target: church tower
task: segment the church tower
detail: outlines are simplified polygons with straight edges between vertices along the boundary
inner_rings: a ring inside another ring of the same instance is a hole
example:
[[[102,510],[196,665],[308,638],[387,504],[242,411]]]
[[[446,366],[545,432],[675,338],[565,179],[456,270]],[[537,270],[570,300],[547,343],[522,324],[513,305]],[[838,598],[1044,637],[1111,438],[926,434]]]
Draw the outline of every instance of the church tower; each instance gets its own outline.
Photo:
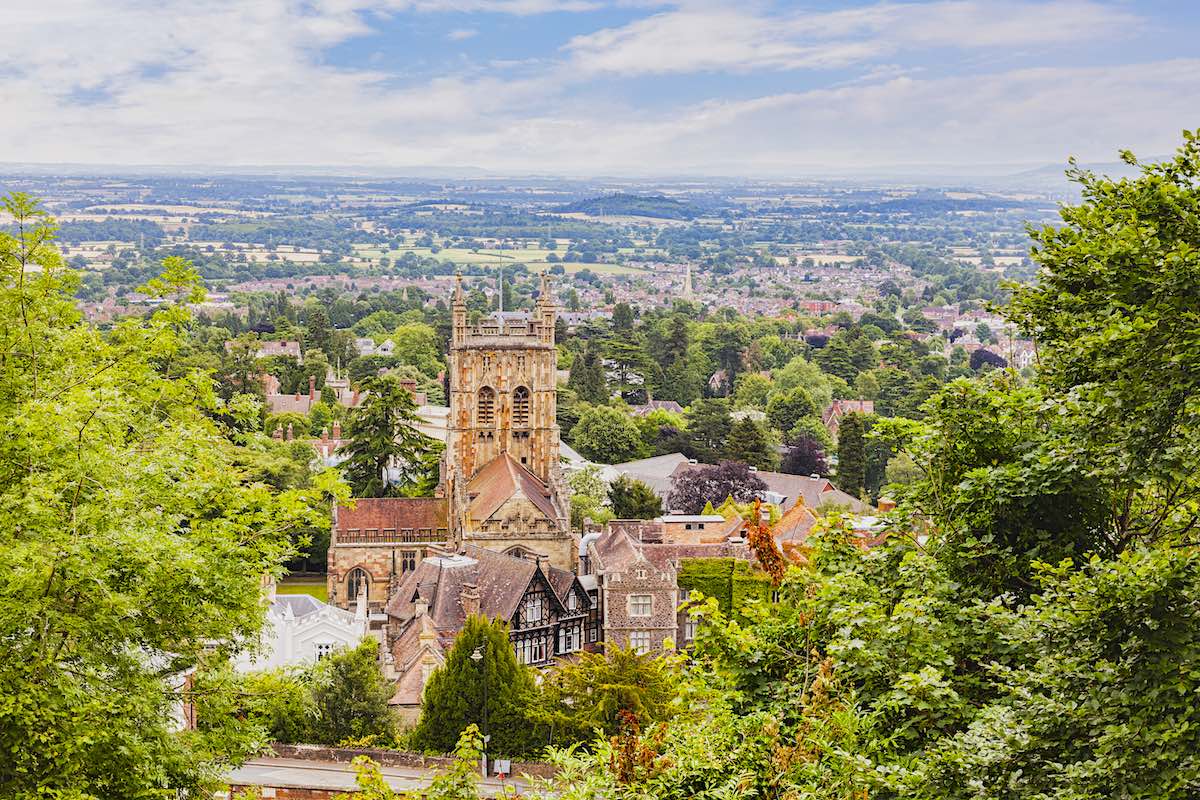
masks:
[[[503,316],[487,317],[477,325],[469,325],[461,275],[457,277],[452,304],[452,337],[449,355],[450,411],[445,474],[456,540],[504,552],[545,556],[555,566],[570,570],[574,562],[567,496],[559,465],[559,432],[556,420],[557,353],[554,340],[556,307],[548,275],[543,274],[541,290],[535,310],[528,321],[506,321]]]

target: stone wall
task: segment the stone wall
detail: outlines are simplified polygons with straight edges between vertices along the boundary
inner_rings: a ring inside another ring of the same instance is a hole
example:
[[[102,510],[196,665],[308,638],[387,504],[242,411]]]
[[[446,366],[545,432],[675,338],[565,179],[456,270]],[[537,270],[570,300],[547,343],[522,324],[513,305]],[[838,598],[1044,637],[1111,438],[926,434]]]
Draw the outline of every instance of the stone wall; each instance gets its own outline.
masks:
[[[454,763],[454,759],[448,757],[430,756],[419,753],[376,749],[341,748],[301,744],[294,745],[275,743],[272,747],[276,755],[281,758],[348,763],[360,755],[365,755],[383,766],[431,769],[446,769]],[[540,762],[525,762],[513,761],[512,766],[514,776],[528,775],[543,778],[552,777],[557,771],[552,765]]]

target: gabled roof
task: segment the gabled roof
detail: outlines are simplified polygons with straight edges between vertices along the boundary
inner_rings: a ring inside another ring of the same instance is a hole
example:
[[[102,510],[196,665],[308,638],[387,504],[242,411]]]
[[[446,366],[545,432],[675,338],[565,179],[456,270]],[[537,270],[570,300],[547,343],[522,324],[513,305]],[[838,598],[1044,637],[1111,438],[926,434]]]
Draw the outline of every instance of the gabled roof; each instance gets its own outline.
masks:
[[[468,484],[467,491],[470,498],[469,513],[471,519],[478,522],[486,521],[509,500],[519,495],[530,501],[547,519],[556,520],[558,515],[551,498],[550,490],[539,478],[505,452],[493,459],[478,471]]]
[[[461,554],[431,556],[423,560],[415,570],[408,572],[386,607],[387,614],[404,622],[415,617],[415,600],[419,596],[428,603],[428,615],[439,632],[455,634],[467,620],[460,601],[464,588],[475,586],[480,602],[480,614],[507,621],[512,619],[529,587],[538,577],[539,564],[532,560],[495,552],[473,545],[466,545]],[[570,588],[575,578],[572,573],[554,568],[543,562],[540,567],[561,610],[563,593],[559,587]]]

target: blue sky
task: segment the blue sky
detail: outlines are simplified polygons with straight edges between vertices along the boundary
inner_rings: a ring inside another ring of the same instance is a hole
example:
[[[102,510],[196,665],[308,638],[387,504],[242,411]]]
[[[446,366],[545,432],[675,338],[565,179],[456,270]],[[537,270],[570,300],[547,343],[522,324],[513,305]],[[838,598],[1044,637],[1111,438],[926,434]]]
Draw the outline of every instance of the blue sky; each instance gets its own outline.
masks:
[[[1061,162],[1072,153],[1086,160],[1111,160],[1119,147],[1157,155],[1173,149],[1182,128],[1200,126],[1200,3],[1111,0],[912,0],[905,2],[758,2],[742,0],[218,0],[50,0],[7,11],[7,47],[0,55],[0,162],[78,162],[106,164],[473,166],[503,173],[796,176],[888,168],[1025,166]]]

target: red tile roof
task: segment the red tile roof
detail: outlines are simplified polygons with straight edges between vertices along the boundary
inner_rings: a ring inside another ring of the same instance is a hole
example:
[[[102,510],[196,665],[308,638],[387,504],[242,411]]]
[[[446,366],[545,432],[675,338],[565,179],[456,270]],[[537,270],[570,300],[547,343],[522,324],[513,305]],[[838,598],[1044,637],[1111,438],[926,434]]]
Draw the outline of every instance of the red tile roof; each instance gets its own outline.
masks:
[[[467,491],[471,499],[469,509],[471,519],[477,522],[487,520],[506,502],[519,493],[535,505],[547,519],[555,520],[557,516],[548,487],[535,475],[506,453],[502,453],[477,472],[468,484]]]
[[[339,505],[336,511],[336,528],[340,531],[351,529],[395,529],[446,529],[448,513],[446,498],[359,498],[354,501],[354,507]]]

